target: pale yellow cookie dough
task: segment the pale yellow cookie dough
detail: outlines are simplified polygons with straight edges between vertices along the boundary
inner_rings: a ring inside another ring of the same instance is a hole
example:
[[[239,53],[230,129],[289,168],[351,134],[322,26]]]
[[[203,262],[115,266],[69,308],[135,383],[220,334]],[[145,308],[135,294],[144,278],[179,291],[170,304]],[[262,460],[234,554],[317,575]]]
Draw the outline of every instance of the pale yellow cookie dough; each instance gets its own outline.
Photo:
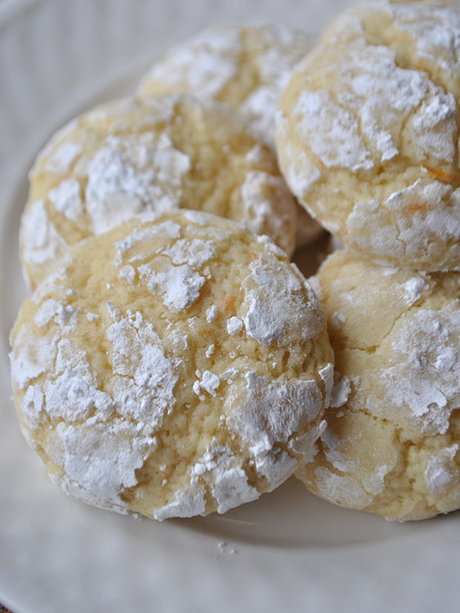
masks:
[[[352,250],[381,263],[433,271],[458,269],[460,265],[460,175],[458,167],[458,98],[460,91],[460,8],[456,6],[436,5],[420,2],[397,4],[384,1],[363,4],[345,13],[329,28],[322,42],[298,64],[283,95],[276,135],[280,165],[293,192],[314,216]]]
[[[119,512],[133,511],[159,520],[221,512],[254,499],[276,487],[293,473],[321,431],[323,410],[333,382],[333,355],[328,339],[324,312],[302,274],[267,236],[255,236],[240,223],[200,212],[184,210],[151,220],[132,219],[107,232],[74,244],[56,269],[24,304],[11,335],[11,369],[14,394],[24,435],[43,460],[51,477],[64,491],[88,503]]]
[[[460,273],[430,273],[377,266],[343,249],[331,255],[313,280],[327,313],[329,334],[336,358],[336,377],[331,404],[325,415],[328,425],[307,463],[296,474],[314,493],[329,501],[348,508],[370,511],[394,520],[417,520],[460,509]]]
[[[181,208],[196,209],[241,221],[256,233],[268,235],[290,255],[294,249],[297,211],[295,201],[281,176],[272,150],[252,134],[245,121],[227,106],[215,101],[199,101],[186,94],[139,100],[130,98],[103,104],[76,119],[56,134],[38,157],[31,172],[29,200],[21,222],[21,258],[25,277],[32,289],[47,276],[70,245],[88,236],[106,231],[135,214],[147,210],[161,213]]]

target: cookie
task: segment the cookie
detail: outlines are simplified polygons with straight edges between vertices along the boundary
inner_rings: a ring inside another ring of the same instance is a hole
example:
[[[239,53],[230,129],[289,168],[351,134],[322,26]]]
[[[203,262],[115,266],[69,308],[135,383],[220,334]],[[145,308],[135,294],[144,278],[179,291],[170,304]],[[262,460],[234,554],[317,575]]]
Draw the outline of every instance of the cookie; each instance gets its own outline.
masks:
[[[48,275],[70,246],[86,237],[106,231],[133,215],[146,210],[161,213],[181,208],[196,209],[241,221],[256,233],[267,234],[290,255],[295,247],[296,217],[296,203],[281,176],[272,150],[253,135],[245,122],[226,105],[213,101],[200,102],[187,94],[140,100],[130,98],[103,104],[73,121],[55,135],[37,159],[31,172],[29,198],[21,223],[21,258],[25,277],[32,289]]]
[[[247,26],[217,26],[207,29],[191,39],[179,45],[154,64],[142,79],[138,89],[139,96],[147,96],[158,93],[187,91],[201,98],[219,100],[231,105],[235,110],[243,114],[260,136],[274,148],[275,117],[281,93],[288,81],[294,65],[312,49],[313,41],[311,36],[299,30],[282,25],[267,24]],[[325,230],[298,204],[298,223],[296,237],[296,247],[306,246],[320,236]]]
[[[188,91],[201,98],[221,100],[245,115],[257,131],[263,135],[269,143],[273,143],[274,121],[281,93],[288,81],[294,65],[310,51],[313,45],[312,37],[302,31],[278,23],[246,26],[238,25],[217,26],[207,29],[176,47],[154,64],[142,79],[137,92],[142,96],[166,92]]]
[[[341,249],[331,256],[320,270],[313,286],[320,292],[328,318],[328,329],[336,360],[336,378],[331,404],[325,415],[328,426],[307,462],[296,474],[312,491],[327,500],[345,507],[373,512],[393,520],[412,520],[423,519],[460,508],[460,274],[456,272],[428,273],[411,270],[381,267]]]
[[[255,236],[240,223],[200,212],[184,209],[152,220],[134,218],[105,233],[87,238],[70,248],[59,266],[24,303],[11,335],[11,369],[14,394],[24,436],[43,460],[53,481],[68,493],[88,503],[122,513],[132,511],[157,519],[221,513],[275,488],[293,473],[321,431],[323,411],[333,378],[333,356],[328,339],[324,312],[302,274],[267,236]]]
[[[344,14],[329,28],[322,43],[299,63],[283,94],[276,134],[280,165],[291,189],[304,206],[348,247],[358,253],[384,265],[406,266],[429,271],[458,269],[460,265],[460,175],[458,169],[458,97],[460,93],[460,7],[419,2],[398,4],[381,1],[362,5]]]

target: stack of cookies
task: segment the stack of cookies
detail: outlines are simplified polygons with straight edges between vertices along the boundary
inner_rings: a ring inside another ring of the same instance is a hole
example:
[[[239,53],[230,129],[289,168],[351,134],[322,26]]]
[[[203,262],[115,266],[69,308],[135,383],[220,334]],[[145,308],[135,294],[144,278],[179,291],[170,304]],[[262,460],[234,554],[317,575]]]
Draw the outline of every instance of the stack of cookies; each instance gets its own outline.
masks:
[[[222,513],[277,487],[299,468],[326,425],[323,418],[333,383],[333,354],[327,334],[325,314],[309,284],[288,258],[296,244],[298,206],[280,173],[272,144],[263,129],[273,123],[278,99],[294,65],[312,46],[307,36],[280,26],[213,29],[180,49],[157,66],[142,82],[143,95],[100,105],[62,128],[40,153],[31,172],[29,200],[21,221],[21,257],[25,278],[33,294],[22,307],[11,335],[11,366],[14,395],[24,436],[42,459],[53,481],[69,494],[96,506],[124,513],[131,511],[157,519]],[[303,242],[324,230],[304,212]],[[150,94],[165,72],[174,91]],[[186,72],[196,87],[187,92]],[[169,74],[176,61],[176,80]]]
[[[459,170],[460,10],[456,7],[421,2],[397,4],[381,1],[361,5],[346,12],[326,31],[320,44],[297,67],[283,95],[277,130],[277,142],[281,168],[293,192],[311,213],[347,247],[325,261],[313,284],[328,314],[328,329],[336,360],[336,391],[326,416],[328,427],[315,447],[313,457],[296,474],[310,489],[326,499],[346,507],[376,512],[392,520],[421,519],[460,508],[460,174]]]
[[[444,4],[413,3],[395,4],[381,0],[350,9],[333,24],[316,47],[304,33],[282,26],[223,27],[210,29],[171,51],[144,76],[134,97],[101,105],[59,130],[38,157],[30,175],[30,196],[21,222],[21,262],[32,295],[23,305],[11,335],[13,390],[23,433],[44,462],[51,477],[66,492],[90,504],[124,513],[132,511],[157,519],[221,513],[270,491],[295,474],[315,493],[339,505],[376,512],[390,519],[420,519],[460,508],[460,234],[459,112],[460,78],[460,10]],[[296,248],[317,238],[326,227],[345,247],[328,258],[310,285],[289,258]]]

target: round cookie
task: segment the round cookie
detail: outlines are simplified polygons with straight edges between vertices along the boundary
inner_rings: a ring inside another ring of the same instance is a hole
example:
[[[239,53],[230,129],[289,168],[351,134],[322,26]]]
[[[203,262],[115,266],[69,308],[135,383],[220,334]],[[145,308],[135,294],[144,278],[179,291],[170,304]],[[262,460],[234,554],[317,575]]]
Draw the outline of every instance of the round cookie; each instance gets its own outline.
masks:
[[[366,4],[345,13],[327,32],[322,43],[299,63],[282,97],[280,114],[276,134],[280,165],[293,192],[314,216],[351,249],[380,263],[433,271],[458,269],[460,265],[460,174],[458,170],[458,97],[460,93],[460,7],[420,2],[397,4],[381,1]]]
[[[294,65],[310,51],[313,45],[312,37],[302,31],[279,24],[262,24],[258,25],[237,25],[217,26],[207,29],[176,47],[154,64],[142,79],[138,89],[139,95],[143,96],[166,92],[188,91],[201,98],[219,100],[228,104],[248,118],[257,131],[261,133],[269,143],[273,143],[274,122],[281,93],[288,81]]]
[[[186,94],[139,100],[130,98],[103,104],[76,119],[56,134],[38,157],[31,172],[29,198],[21,223],[21,258],[25,277],[32,289],[49,274],[69,246],[88,236],[106,231],[133,215],[146,210],[162,213],[181,208],[196,209],[241,221],[256,233],[267,234],[290,255],[295,248],[296,204],[279,172],[276,159],[271,149],[253,135],[245,122],[226,105],[213,101],[199,101]]]
[[[245,116],[267,143],[274,147],[274,135],[275,119],[281,93],[288,81],[294,65],[313,48],[312,37],[302,31],[282,25],[266,24],[247,26],[230,25],[212,27],[176,47],[153,65],[141,81],[137,91],[141,97],[154,94],[186,91],[203,99],[215,99],[226,103]],[[296,235],[296,247],[305,246],[320,236],[324,229],[298,204],[298,223]]]
[[[328,425],[307,463],[296,473],[310,490],[329,501],[348,508],[370,511],[393,520],[413,520],[422,519],[460,509],[460,274],[456,272],[430,273],[381,267],[341,249],[330,256],[314,279],[313,287],[319,291],[328,317],[328,329],[336,360],[336,378],[330,407],[325,415]]]
[[[88,503],[122,513],[133,511],[159,520],[225,511],[275,488],[293,473],[322,429],[321,419],[333,377],[333,356],[328,339],[324,312],[303,276],[267,236],[254,236],[240,223],[200,212],[183,210],[151,220],[133,218],[110,231],[81,241],[70,249],[57,268],[24,303],[11,335],[11,369],[14,394],[24,435],[43,460],[52,479],[68,493]]]

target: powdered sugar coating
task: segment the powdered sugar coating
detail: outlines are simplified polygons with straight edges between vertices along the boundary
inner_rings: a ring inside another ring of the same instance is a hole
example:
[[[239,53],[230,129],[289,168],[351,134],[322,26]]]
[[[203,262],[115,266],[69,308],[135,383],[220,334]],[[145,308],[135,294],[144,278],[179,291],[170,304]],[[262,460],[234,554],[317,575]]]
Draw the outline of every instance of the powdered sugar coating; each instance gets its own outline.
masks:
[[[179,208],[180,194],[174,189],[180,186],[183,178],[191,169],[190,158],[173,147],[171,140],[165,145],[153,142],[150,147],[143,143],[139,147],[136,141],[115,137],[108,137],[103,147],[97,151],[94,157],[88,164],[86,171],[88,181],[85,191],[87,212],[91,218],[93,231],[96,234],[106,231],[128,218],[142,211],[147,203],[155,203],[153,210],[159,213],[167,212]]]
[[[347,507],[372,511],[391,519],[420,519],[457,509],[460,505],[460,458],[458,452],[460,393],[460,277],[459,273],[419,273],[405,269],[393,269],[376,266],[343,250],[337,252],[326,261],[318,275],[328,319],[330,338],[336,354],[336,380],[339,386],[332,398],[328,412],[328,427],[317,444],[318,452],[297,474],[312,490],[328,500]],[[339,327],[333,325],[333,316],[338,311],[345,315]]]
[[[77,222],[84,212],[83,202],[81,196],[81,187],[79,182],[75,179],[67,179],[69,180],[64,180],[56,187],[50,190],[48,196],[50,201],[58,211],[64,214],[70,220]]]
[[[49,218],[44,201],[40,199],[31,203],[27,217],[24,216],[21,227],[21,238],[23,269],[23,276],[29,286],[31,284],[27,273],[28,267],[35,266],[41,267],[51,261],[57,261],[64,255],[67,250],[67,246],[54,224]]]
[[[326,167],[344,167],[354,171],[373,168],[373,164],[369,154],[359,134],[359,126],[353,114],[336,104],[327,90],[319,90],[315,92],[303,91],[293,112],[294,118],[298,119],[300,133],[300,137],[306,141],[311,149],[312,153],[316,155]]]
[[[21,255],[25,276],[32,287],[49,274],[68,247],[83,238],[107,231],[131,217],[141,214],[161,214],[182,208],[201,209],[245,223],[253,231],[270,235],[289,255],[294,250],[297,212],[295,201],[280,175],[273,151],[252,133],[241,117],[226,105],[213,100],[205,102],[183,93],[141,100],[130,98],[103,104],[79,117],[58,133],[38,156],[30,175],[29,201],[21,221]],[[256,150],[258,155],[248,155]]]
[[[262,257],[249,265],[251,273],[244,282],[245,296],[245,303],[247,307],[247,313],[244,321],[246,333],[263,345],[269,346],[276,342],[279,346],[283,346],[297,339],[305,340],[316,335],[323,324],[315,295],[301,277],[293,271],[291,267],[282,262],[270,260]],[[309,294],[311,307],[306,310],[302,308],[305,303],[304,294],[306,290]]]
[[[243,201],[244,211],[243,219],[248,228],[254,233],[267,235],[271,237],[291,236],[293,221],[292,209],[286,206],[286,202],[292,202],[292,196],[284,180],[280,177],[273,176],[261,171],[251,171],[247,175],[241,189],[241,196]],[[292,248],[291,243],[287,239],[275,241],[290,254]]]
[[[297,431],[301,429],[303,420],[314,421],[320,413],[323,401],[322,395],[315,381],[301,382],[294,386],[287,385],[281,382],[271,383],[265,378],[258,375],[254,372],[250,372],[243,375],[247,382],[232,386],[230,397],[230,402],[235,402],[235,395],[239,395],[238,410],[233,411],[230,421],[230,427],[241,436],[244,441],[250,444],[251,453],[258,459],[264,458],[267,454],[272,452],[275,442],[281,443],[287,441],[288,433]],[[243,390],[240,389],[243,384]]]
[[[354,39],[378,28],[385,39],[401,39],[405,43],[398,49],[400,53],[413,56],[419,67],[433,75],[442,86],[458,95],[457,87],[460,76],[458,61],[460,50],[460,40],[458,34],[460,27],[460,16],[456,6],[437,2],[392,3],[385,0],[375,0],[371,2],[358,4],[344,12],[329,28],[323,37],[342,41]]]
[[[458,60],[460,49],[460,11],[457,7],[419,2],[399,4],[381,1],[354,7],[342,15],[327,31],[321,44],[298,64],[283,95],[277,130],[277,141],[281,167],[289,185],[304,206],[346,245],[362,255],[384,264],[401,265],[428,270],[458,269],[460,265],[458,172],[457,163],[458,151],[457,98],[460,91]]]
[[[432,455],[425,471],[425,477],[428,488],[433,494],[438,495],[442,494],[450,485],[455,478],[458,477],[458,468],[452,464],[459,449],[459,444],[455,444],[450,447],[443,449],[439,452]]]
[[[29,443],[40,453],[53,480],[68,493],[90,504],[120,512],[135,511],[160,520],[226,510],[251,501],[283,482],[298,467],[321,432],[320,423],[330,389],[332,355],[325,328],[325,317],[309,286],[283,253],[268,237],[256,237],[240,224],[204,213],[181,211],[151,220],[132,219],[107,233],[92,237],[70,249],[63,266],[55,271],[25,303],[12,333],[11,374],[22,429]],[[278,336],[260,343],[246,326],[250,302],[266,301],[273,285],[278,295],[269,312],[276,319],[276,308],[282,313]]]

